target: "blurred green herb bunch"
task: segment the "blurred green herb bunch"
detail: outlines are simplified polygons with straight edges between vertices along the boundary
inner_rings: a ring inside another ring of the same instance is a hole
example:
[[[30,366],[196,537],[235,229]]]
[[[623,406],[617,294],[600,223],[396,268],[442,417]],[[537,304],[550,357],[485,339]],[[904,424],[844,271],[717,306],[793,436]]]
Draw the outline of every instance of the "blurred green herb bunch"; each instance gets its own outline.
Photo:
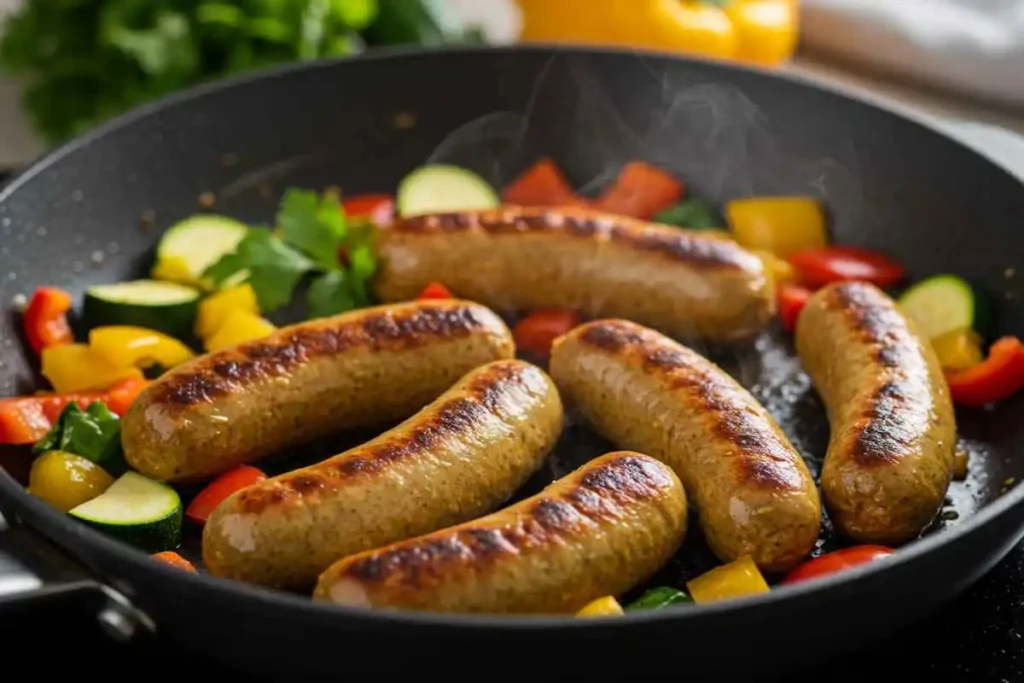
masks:
[[[5,21],[0,38],[0,68],[24,78],[24,105],[39,133],[54,144],[138,104],[194,84],[274,64],[347,55],[360,51],[367,45],[403,43],[436,44],[474,39],[472,35],[446,35],[429,1],[412,0],[27,0]]]

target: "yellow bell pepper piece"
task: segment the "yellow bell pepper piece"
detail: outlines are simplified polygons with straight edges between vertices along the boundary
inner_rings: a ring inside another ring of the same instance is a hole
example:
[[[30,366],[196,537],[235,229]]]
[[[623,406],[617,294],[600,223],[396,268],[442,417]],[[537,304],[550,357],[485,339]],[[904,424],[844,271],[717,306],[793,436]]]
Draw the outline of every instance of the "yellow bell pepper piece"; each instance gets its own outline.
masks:
[[[799,31],[798,9],[794,0],[735,0],[726,6],[725,11],[731,21],[737,36],[735,58],[742,61],[768,66],[776,66],[786,62],[796,49]]]
[[[768,251],[755,250],[755,254],[760,257],[765,266],[765,270],[772,278],[776,284],[786,282],[792,282],[796,280],[796,273],[794,267],[787,261]]]
[[[791,56],[796,46],[798,15],[795,0],[734,0],[723,5],[701,0],[518,0],[523,22],[520,39],[526,42],[567,42],[611,45],[686,53],[728,59],[739,59],[766,65],[778,64]]]
[[[595,600],[588,604],[575,614],[576,617],[590,617],[619,616],[624,614],[623,609],[615,598],[611,596],[607,596]]]
[[[272,323],[249,311],[234,308],[226,317],[218,330],[205,340],[205,347],[207,351],[216,351],[231,347],[267,336],[277,329]]]
[[[930,341],[940,362],[941,367],[946,370],[963,370],[979,364],[985,359],[981,348],[982,340],[976,332],[968,328],[955,330],[941,335]]]
[[[50,504],[62,512],[66,512],[100,495],[114,483],[113,477],[95,463],[81,456],[61,451],[49,451],[39,456],[32,464],[29,477],[28,492]]]
[[[686,587],[695,603],[702,604],[766,592],[769,592],[769,587],[753,560],[747,556],[715,568],[688,582]]]
[[[249,282],[218,292],[204,299],[199,305],[195,329],[196,335],[202,339],[206,339],[216,333],[230,313],[234,310],[242,310],[258,316],[260,312],[255,292]]]
[[[41,355],[41,371],[57,393],[71,393],[85,391],[106,389],[121,380],[131,378],[143,378],[141,371],[130,365],[112,363],[88,345],[78,343],[45,348]]]
[[[724,207],[726,219],[737,242],[747,248],[771,252],[777,256],[784,258],[795,250],[807,247],[825,247],[828,240],[824,210],[816,199],[805,197],[759,197],[729,201]]]
[[[194,357],[193,352],[180,341],[160,332],[145,328],[129,326],[105,326],[92,329],[89,335],[89,346],[112,365],[121,366],[131,366],[143,368],[158,364],[166,368],[171,368]]]
[[[187,262],[184,258],[175,256],[159,258],[154,265],[151,272],[152,279],[157,280],[168,281],[188,285],[193,285],[191,271]]]

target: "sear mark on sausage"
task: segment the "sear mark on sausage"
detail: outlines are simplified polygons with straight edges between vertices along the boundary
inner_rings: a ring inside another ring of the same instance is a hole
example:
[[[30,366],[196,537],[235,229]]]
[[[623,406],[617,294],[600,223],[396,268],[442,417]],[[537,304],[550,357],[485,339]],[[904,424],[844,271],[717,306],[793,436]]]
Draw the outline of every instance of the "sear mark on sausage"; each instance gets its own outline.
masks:
[[[372,441],[354,450],[331,468],[303,469],[277,477],[266,485],[252,487],[239,495],[239,512],[258,515],[269,507],[285,504],[289,501],[300,504],[303,497],[335,489],[348,479],[377,472],[393,462],[431,451],[443,442],[467,434],[474,423],[501,410],[502,405],[525,391],[532,393],[542,392],[545,380],[538,368],[510,361],[506,363],[495,363],[492,368],[476,377],[466,388],[466,395],[446,401],[435,409],[428,419],[418,423],[411,431]]]
[[[635,326],[617,321],[599,321],[590,325],[580,337],[582,342],[611,353],[634,353],[638,355],[646,372],[658,376],[669,390],[685,393],[687,403],[696,402],[695,411],[709,416],[714,437],[734,445],[740,457],[733,458],[736,479],[767,490],[782,491],[800,491],[804,485],[802,473],[793,461],[791,452],[751,397],[723,371],[719,370],[697,353],[680,345],[666,346],[660,336],[638,330]]]
[[[410,234],[443,233],[479,230],[489,234],[542,233],[561,233],[572,237],[597,238],[639,251],[652,252],[694,265],[741,270],[757,269],[761,267],[756,257],[731,242],[704,237],[679,230],[624,217],[589,210],[505,207],[500,209],[419,215],[395,222],[389,229]]]
[[[337,355],[360,345],[372,351],[411,349],[424,345],[435,339],[465,336],[486,328],[487,324],[478,318],[474,309],[467,306],[446,306],[442,307],[423,307],[400,312],[375,314],[358,321],[347,321],[341,324],[301,325],[236,348],[214,353],[198,362],[190,370],[169,375],[166,381],[156,383],[154,401],[184,406],[199,404],[229,394],[247,391],[249,382],[287,375],[298,365],[314,358]]]
[[[877,387],[873,388],[861,415],[856,417],[852,427],[859,432],[855,436],[852,456],[858,464],[869,467],[895,463],[915,449],[922,424],[927,422],[932,402],[928,384],[928,369],[918,344],[895,305],[876,288],[854,281],[833,287],[826,302],[829,307],[842,312],[860,340],[869,348],[870,357],[877,361],[882,370]]]
[[[453,566],[476,567],[498,561],[503,557],[528,553],[533,549],[566,542],[596,525],[606,524],[626,516],[632,503],[661,495],[674,485],[664,467],[625,453],[580,477],[561,492],[542,493],[498,514],[504,519],[502,524],[492,527],[482,527],[472,523],[405,542],[370,553],[346,567],[344,574],[362,582],[397,584],[416,589],[428,589],[442,582]]]

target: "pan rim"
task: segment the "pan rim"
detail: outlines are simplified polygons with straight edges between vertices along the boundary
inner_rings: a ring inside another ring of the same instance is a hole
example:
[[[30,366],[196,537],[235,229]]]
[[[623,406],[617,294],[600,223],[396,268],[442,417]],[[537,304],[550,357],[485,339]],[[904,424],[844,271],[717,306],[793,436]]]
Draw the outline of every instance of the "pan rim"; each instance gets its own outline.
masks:
[[[154,561],[142,551],[116,541],[69,518],[27,493],[4,468],[0,468],[0,496],[6,497],[31,518],[44,521],[42,532],[63,546],[70,545],[61,539],[76,537],[92,549],[138,572],[155,572],[161,580],[191,591],[264,604],[267,608],[311,615],[323,620],[349,620],[363,625],[420,628],[485,629],[498,632],[547,631],[571,629],[614,630],[640,625],[737,616],[784,601],[794,601],[841,590],[887,570],[891,564],[915,561],[984,528],[1018,505],[1024,505],[1024,484],[1019,483],[954,528],[917,540],[900,550],[892,560],[866,564],[840,573],[774,588],[768,593],[681,610],[634,612],[613,620],[581,620],[569,615],[525,617],[481,616],[435,613],[371,611],[314,602],[309,597],[280,592],[203,574],[194,574]],[[70,154],[118,130],[158,112],[209,95],[243,85],[319,69],[332,69],[345,64],[428,57],[432,54],[533,53],[548,54],[552,59],[562,55],[578,56],[617,55],[680,62],[778,80],[814,90],[900,118],[973,153],[1021,184],[1021,179],[1004,164],[982,152],[912,108],[889,100],[878,100],[802,74],[776,72],[717,59],[678,55],[661,51],[582,45],[556,45],[538,43],[509,46],[390,47],[357,56],[283,65],[247,73],[173,93],[126,112],[41,156],[0,190],[2,204],[28,182]]]

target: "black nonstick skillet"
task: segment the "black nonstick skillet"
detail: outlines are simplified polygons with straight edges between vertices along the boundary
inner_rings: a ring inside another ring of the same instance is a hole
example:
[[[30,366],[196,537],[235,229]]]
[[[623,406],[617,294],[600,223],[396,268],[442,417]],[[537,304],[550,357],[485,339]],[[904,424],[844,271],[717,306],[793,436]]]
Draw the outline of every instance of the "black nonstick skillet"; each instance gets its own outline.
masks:
[[[992,296],[1001,333],[1024,335],[1024,185],[994,163],[918,121],[802,82],[727,65],[623,52],[519,47],[426,52],[391,52],[343,61],[291,67],[200,88],[134,112],[55,151],[14,180],[0,196],[0,303],[45,284],[80,293],[89,285],[137,277],[148,267],[160,230],[197,211],[197,196],[213,192],[217,211],[255,222],[270,219],[283,188],[341,186],[351,193],[392,191],[399,178],[423,162],[442,160],[471,166],[499,185],[541,155],[554,157],[578,186],[598,187],[626,160],[643,159],[670,167],[698,193],[721,200],[744,195],[813,194],[828,203],[835,241],[884,250],[908,266],[914,278],[947,271],[964,275]],[[488,618],[354,611],[178,570],[82,526],[25,493],[21,482],[29,457],[22,452],[3,453],[0,504],[11,528],[0,532],[0,562],[15,562],[26,571],[0,573],[0,620],[45,600],[84,599],[115,638],[143,638],[153,631],[190,649],[260,674],[335,676],[358,671],[446,675],[658,673],[668,669],[679,677],[773,675],[874,638],[924,615],[984,575],[1024,534],[1024,471],[1024,398],[1016,397],[991,410],[960,410],[957,417],[963,444],[971,453],[971,476],[951,488],[947,513],[933,528],[890,560],[732,603],[631,614],[619,619]],[[829,433],[824,412],[783,335],[771,333],[749,348],[707,349],[764,402],[817,472]],[[17,315],[0,317],[0,396],[30,391],[35,369],[24,348]],[[544,473],[548,480],[611,448],[580,428],[570,428]],[[658,578],[675,583],[707,566],[697,543]],[[143,215],[155,219],[155,228],[139,227]],[[324,445],[322,453],[339,451],[339,443]]]

